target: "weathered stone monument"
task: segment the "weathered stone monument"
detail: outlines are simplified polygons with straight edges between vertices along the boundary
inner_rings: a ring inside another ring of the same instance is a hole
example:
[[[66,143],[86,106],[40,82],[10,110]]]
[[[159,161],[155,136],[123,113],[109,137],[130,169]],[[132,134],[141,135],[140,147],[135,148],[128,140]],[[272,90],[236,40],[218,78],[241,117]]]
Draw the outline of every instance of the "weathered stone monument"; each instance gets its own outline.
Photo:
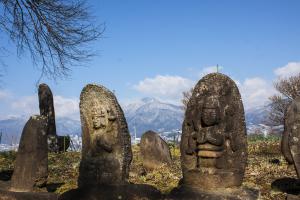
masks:
[[[40,114],[41,116],[45,116],[47,119],[48,128],[47,129],[47,135],[57,136],[56,131],[55,116],[54,105],[53,96],[52,92],[47,84],[43,83],[41,84],[40,84],[38,89],[39,103]]]
[[[79,169],[78,188],[64,193],[60,196],[59,200],[85,200],[104,199],[108,200],[123,199],[135,199],[156,200],[162,197],[160,191],[149,185],[137,184],[132,184],[128,183],[129,173],[129,168],[132,158],[130,135],[128,130],[127,123],[122,110],[114,94],[104,87],[100,85],[88,84],[82,90],[80,98],[80,111],[82,130],[82,158]]]
[[[23,130],[17,154],[17,157],[14,166],[14,172],[12,177],[11,186],[10,190],[18,192],[28,192],[33,191],[37,187],[41,187],[45,185],[47,180],[48,172],[48,159],[47,136],[47,120],[45,117],[36,115],[31,117],[26,124]]]
[[[156,169],[163,165],[164,164],[170,165],[172,161],[171,156],[170,150],[168,144],[156,133],[152,131],[148,131],[142,135],[140,145],[140,149],[141,155],[143,162],[143,167],[147,170],[151,170]]]
[[[288,163],[294,165],[294,167],[298,176],[298,180],[300,177],[300,97],[298,97],[289,105],[286,111],[284,121],[284,131],[282,136],[281,149],[284,156]],[[288,195],[287,198],[289,200],[296,199],[300,200],[300,196],[294,195]]]
[[[42,83],[41,85],[40,83],[38,90],[39,104],[40,114],[41,116],[45,116],[47,120],[47,126],[48,144],[48,148],[50,152],[57,152],[59,148],[58,144],[58,140],[56,131],[55,114],[53,96],[52,92],[48,85],[44,83]]]
[[[80,173],[77,186],[82,187],[89,185],[104,184],[123,184],[127,182],[129,174],[129,168],[132,158],[130,136],[125,118],[122,110],[114,94],[104,87],[99,85],[89,84],[81,91],[80,102],[80,112],[82,128],[82,159],[80,165]]]
[[[219,73],[212,73],[202,78],[197,84],[188,103],[182,130],[181,146],[180,146],[183,177],[181,184],[181,190],[177,191],[177,198],[183,199],[188,198],[186,191],[189,190],[189,195],[195,199],[222,199],[252,199],[248,191],[239,189],[242,183],[245,171],[247,160],[247,145],[246,130],[243,105],[239,91],[235,83],[228,77]]]
[[[282,152],[287,162],[294,165],[299,179],[300,177],[300,97],[298,97],[289,105],[287,109],[285,114],[284,127],[284,132],[282,136],[282,147],[281,145]]]

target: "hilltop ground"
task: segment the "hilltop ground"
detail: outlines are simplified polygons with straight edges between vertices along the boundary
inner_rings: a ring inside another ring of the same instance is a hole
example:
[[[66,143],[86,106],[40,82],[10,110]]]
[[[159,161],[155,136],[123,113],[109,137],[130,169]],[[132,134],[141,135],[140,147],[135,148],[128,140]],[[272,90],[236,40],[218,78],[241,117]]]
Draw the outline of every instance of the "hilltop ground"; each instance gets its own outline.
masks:
[[[280,139],[273,137],[265,138],[257,136],[253,136],[248,139],[248,149],[249,155],[248,160],[248,164],[244,181],[244,185],[250,187],[259,189],[261,192],[261,199],[285,199],[286,193],[300,193],[300,184],[295,181],[297,176],[293,166],[289,168],[280,151]],[[133,146],[133,159],[130,172],[130,182],[148,184],[155,186],[164,193],[169,192],[172,188],[176,187],[181,177],[180,158],[180,153],[178,148],[171,147],[171,150],[174,162],[172,167],[164,166],[157,170],[146,174],[143,170],[141,160],[139,154],[139,146]],[[53,154],[49,154],[49,176],[47,190],[53,192],[58,193],[62,193],[72,188],[76,188],[77,184],[78,171],[80,159],[80,152],[65,152],[67,153]],[[9,181],[13,168],[13,164],[16,154],[15,152],[2,152],[0,155],[0,180]],[[287,188],[293,188],[288,190]]]

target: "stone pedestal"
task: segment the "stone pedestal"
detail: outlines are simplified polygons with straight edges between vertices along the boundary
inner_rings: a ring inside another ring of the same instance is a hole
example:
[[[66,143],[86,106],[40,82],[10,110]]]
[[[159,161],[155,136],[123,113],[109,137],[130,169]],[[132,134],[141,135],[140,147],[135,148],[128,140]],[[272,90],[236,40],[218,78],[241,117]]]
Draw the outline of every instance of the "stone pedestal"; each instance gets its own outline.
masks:
[[[221,189],[212,191],[202,190],[195,189],[183,186],[182,186],[172,190],[170,194],[168,195],[166,199],[171,200],[257,200],[259,197],[259,193],[257,190],[246,188],[235,188]]]
[[[69,191],[65,193],[60,196],[59,200],[99,200],[126,200],[160,200],[164,199],[160,192],[152,186],[146,185],[140,185],[127,184],[123,185],[102,185],[90,187],[85,187]]]
[[[49,193],[42,193],[24,192],[16,192],[0,190],[0,200],[58,200],[58,196],[57,194]]]

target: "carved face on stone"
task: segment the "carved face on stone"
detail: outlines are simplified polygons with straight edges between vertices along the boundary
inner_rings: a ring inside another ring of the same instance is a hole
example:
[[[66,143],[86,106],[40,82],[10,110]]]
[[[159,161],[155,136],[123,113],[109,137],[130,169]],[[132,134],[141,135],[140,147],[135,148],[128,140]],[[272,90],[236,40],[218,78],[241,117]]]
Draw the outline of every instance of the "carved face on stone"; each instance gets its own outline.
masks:
[[[234,82],[226,76],[218,73],[210,74],[201,79],[195,87],[186,110],[181,143],[181,149],[183,176],[183,180],[184,184],[192,187],[208,189],[220,188],[241,185],[245,169],[247,156],[247,149],[244,113],[243,107],[238,89]]]
[[[82,159],[79,169],[80,175],[79,173],[78,183],[79,187],[94,184],[114,184],[123,183],[127,181],[129,174],[129,167],[132,157],[130,138],[127,123],[122,110],[114,94],[103,86],[93,84],[89,84],[83,88],[80,97],[80,113],[82,129]]]
[[[108,124],[107,115],[107,110],[103,107],[97,107],[99,108],[94,108],[92,111],[92,118],[93,128],[95,129],[99,129],[106,128],[107,124]]]
[[[218,101],[216,97],[212,96],[209,96],[205,101],[202,112],[202,116],[201,121],[202,119],[202,124],[204,127],[207,126],[211,126],[215,125],[219,122],[220,114],[220,106]]]

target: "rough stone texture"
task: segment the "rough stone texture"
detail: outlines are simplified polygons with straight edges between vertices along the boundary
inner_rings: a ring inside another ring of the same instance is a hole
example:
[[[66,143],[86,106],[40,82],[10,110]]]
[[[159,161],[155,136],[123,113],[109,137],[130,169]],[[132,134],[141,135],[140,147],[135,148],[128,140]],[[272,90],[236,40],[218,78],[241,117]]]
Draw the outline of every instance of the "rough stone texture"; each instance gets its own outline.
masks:
[[[285,125],[285,129],[282,135],[281,142],[281,151],[285,159],[290,166],[293,166],[294,161],[293,160],[290,149],[289,144],[289,135],[286,129],[286,127]]]
[[[14,167],[14,172],[12,176],[11,187],[10,191],[23,192],[33,191],[35,187],[40,187],[46,184],[48,173],[48,150],[47,145],[46,122],[46,118],[42,116],[32,116],[25,125],[22,134]]]
[[[183,184],[193,188],[205,190],[214,190],[217,188],[227,188],[241,185],[244,175],[247,159],[247,143],[244,110],[240,94],[236,84],[228,77],[219,73],[212,73],[202,78],[195,87],[187,107],[182,129],[183,130],[180,149],[181,151],[181,159],[183,175]]]
[[[193,189],[189,187],[180,187],[173,190],[172,190],[170,194],[168,195],[166,199],[169,200],[254,200],[258,199],[259,195],[259,191],[253,189],[245,188],[229,188],[220,190],[216,190],[212,192],[197,190]]]
[[[285,117],[285,122],[282,146],[283,154],[288,161],[291,161],[291,157],[292,158],[292,162],[294,165],[299,179],[300,177],[300,97],[297,97],[291,104],[287,109]]]
[[[58,195],[51,193],[42,193],[24,192],[15,192],[0,190],[0,200],[58,200]]]
[[[148,131],[142,135],[140,145],[141,155],[143,162],[143,167],[147,170],[152,170],[157,168],[163,165],[164,164],[170,165],[172,161],[171,156],[170,150],[168,144],[156,133],[152,131]]]
[[[47,134],[50,135],[57,135],[56,132],[55,116],[54,105],[53,97],[52,92],[47,84],[43,83],[39,85],[38,93],[39,99],[39,101],[40,115],[45,116],[47,119],[48,128],[47,129]]]
[[[63,194],[59,198],[59,200],[103,200],[140,200],[160,200],[164,198],[157,189],[152,186],[148,185],[139,185],[127,184],[125,185],[100,185],[96,187],[91,187],[81,188],[69,191]]]
[[[78,183],[79,187],[97,184],[122,184],[127,182],[129,175],[129,166],[132,160],[132,156],[130,136],[124,114],[114,94],[104,87],[99,85],[89,84],[83,88],[80,98],[80,111],[82,130],[82,159],[80,165]]]
[[[300,196],[299,195],[295,195],[287,194],[287,196],[286,200],[300,200]]]

